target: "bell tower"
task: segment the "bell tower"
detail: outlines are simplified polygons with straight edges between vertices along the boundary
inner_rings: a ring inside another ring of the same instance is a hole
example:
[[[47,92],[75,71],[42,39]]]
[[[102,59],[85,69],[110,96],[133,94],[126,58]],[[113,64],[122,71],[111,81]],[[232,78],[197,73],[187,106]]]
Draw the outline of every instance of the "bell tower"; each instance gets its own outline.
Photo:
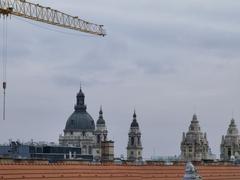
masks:
[[[133,121],[132,121],[128,135],[128,139],[127,154],[127,160],[130,161],[142,161],[142,153],[143,147],[142,149],[141,134],[140,129],[137,120],[136,112],[134,111],[133,117]]]
[[[105,120],[104,121],[102,107],[100,107],[99,116],[98,120],[97,121],[96,129],[94,133],[95,135],[95,146],[94,150],[95,148],[94,158],[96,161],[100,161],[102,158],[102,144],[106,143],[108,139],[107,138],[108,133]]]

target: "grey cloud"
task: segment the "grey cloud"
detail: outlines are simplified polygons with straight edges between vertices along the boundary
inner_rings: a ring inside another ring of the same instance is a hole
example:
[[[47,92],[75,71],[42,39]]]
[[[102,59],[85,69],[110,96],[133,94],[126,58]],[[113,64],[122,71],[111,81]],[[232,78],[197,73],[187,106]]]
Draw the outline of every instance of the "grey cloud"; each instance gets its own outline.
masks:
[[[70,0],[66,2],[62,0],[57,1],[32,1],[60,9],[88,20],[105,25],[108,35],[103,38],[83,36],[79,33],[40,24],[40,28],[13,18],[10,23],[8,76],[7,121],[0,123],[0,142],[5,142],[10,138],[16,138],[27,140],[33,138],[37,140],[57,141],[58,134],[62,133],[66,120],[72,111],[80,81],[83,83],[89,112],[96,118],[101,103],[104,107],[104,114],[110,134],[109,138],[114,138],[116,145],[116,155],[126,154],[127,133],[132,117],[132,110],[136,107],[140,126],[143,133],[144,157],[151,157],[154,148],[159,155],[170,155],[179,154],[179,145],[182,132],[186,130],[195,110],[199,115],[202,129],[208,132],[208,136],[213,152],[219,155],[219,143],[222,134],[226,133],[226,129],[231,115],[232,108],[238,109],[240,105],[237,98],[240,90],[239,80],[239,9],[239,2],[231,0],[227,1],[184,1],[175,0],[171,1],[139,0],[129,1],[125,0],[121,1],[99,0],[80,1]],[[236,110],[235,117],[239,125],[240,114]],[[64,34],[55,31],[59,30],[68,32]],[[151,143],[154,138],[158,143]],[[166,134],[170,138],[165,140]],[[75,35],[66,35],[71,32]],[[25,124],[29,127],[27,132]],[[213,125],[218,124],[218,129]]]

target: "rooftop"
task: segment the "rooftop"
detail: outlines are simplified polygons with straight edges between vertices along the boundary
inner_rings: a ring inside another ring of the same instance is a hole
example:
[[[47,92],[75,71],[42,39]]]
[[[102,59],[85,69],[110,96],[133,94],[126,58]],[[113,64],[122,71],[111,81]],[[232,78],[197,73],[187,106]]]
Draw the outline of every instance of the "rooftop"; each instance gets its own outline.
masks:
[[[71,180],[75,179],[94,180],[137,180],[141,179],[152,180],[179,180],[183,178],[185,166],[183,165],[166,166],[160,165],[119,165],[107,165],[67,164],[33,164],[27,163],[25,164],[0,164],[0,179],[45,179],[45,180],[52,179],[67,179]],[[214,165],[209,165],[205,166],[201,165],[202,166],[197,166],[198,172],[204,180],[228,180],[232,179],[239,180],[240,178],[240,166]]]

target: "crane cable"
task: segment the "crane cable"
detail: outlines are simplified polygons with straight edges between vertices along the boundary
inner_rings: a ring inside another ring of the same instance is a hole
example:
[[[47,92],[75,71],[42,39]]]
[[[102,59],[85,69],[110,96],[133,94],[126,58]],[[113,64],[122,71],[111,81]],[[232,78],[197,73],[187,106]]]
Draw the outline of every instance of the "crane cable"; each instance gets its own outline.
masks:
[[[4,15],[3,18],[3,32],[2,36],[3,34],[2,49],[2,58],[3,78],[2,82],[3,81],[2,85],[3,89],[3,120],[5,120],[6,116],[6,93],[7,77],[7,59],[8,53],[7,55],[8,43],[7,44],[8,36],[8,24],[7,19],[8,19],[7,15]]]

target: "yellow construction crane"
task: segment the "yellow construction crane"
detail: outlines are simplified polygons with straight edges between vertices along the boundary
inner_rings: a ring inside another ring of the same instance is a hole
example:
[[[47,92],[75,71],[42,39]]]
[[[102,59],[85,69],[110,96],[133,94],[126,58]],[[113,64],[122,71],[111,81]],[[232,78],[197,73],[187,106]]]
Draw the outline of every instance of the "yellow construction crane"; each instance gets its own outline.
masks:
[[[99,25],[92,23],[86,21],[81,19],[76,16],[72,16],[60,11],[53,9],[49,7],[45,7],[38,4],[31,3],[24,0],[0,0],[0,17],[2,16],[4,20],[3,27],[3,40],[2,38],[3,46],[3,88],[4,92],[3,113],[3,119],[5,119],[5,101],[6,79],[6,73],[7,51],[7,16],[13,15],[33,20],[33,21],[37,21],[48,24],[61,27],[70,29],[86,33],[89,33],[94,35],[105,36],[106,34],[105,30],[103,29],[103,25]]]
[[[24,0],[0,0],[0,14],[7,16],[10,15],[20,16],[21,17],[30,19],[36,21],[38,21],[49,24],[79,31],[83,32],[97,35],[104,36],[106,35],[104,28],[103,30],[103,25],[99,25],[85,21],[81,19],[76,16],[72,16],[54,9],[52,9],[49,7],[45,7],[38,4],[31,3]]]

